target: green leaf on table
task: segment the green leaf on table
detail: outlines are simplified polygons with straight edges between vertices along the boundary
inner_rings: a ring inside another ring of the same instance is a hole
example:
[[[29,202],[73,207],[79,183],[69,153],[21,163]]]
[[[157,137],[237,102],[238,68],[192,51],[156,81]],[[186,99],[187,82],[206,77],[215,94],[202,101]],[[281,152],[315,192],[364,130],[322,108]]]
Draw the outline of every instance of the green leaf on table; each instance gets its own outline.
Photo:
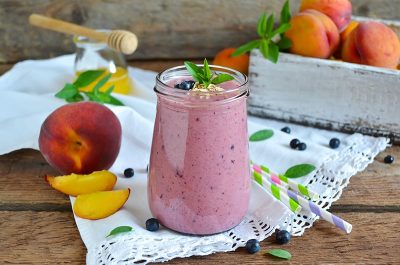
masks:
[[[283,259],[290,260],[292,257],[291,253],[285,250],[281,249],[272,249],[267,252],[267,253],[275,257],[277,257]]]
[[[79,90],[78,89],[75,85],[68,83],[64,85],[63,89],[56,93],[55,96],[62,99],[68,99],[73,97],[78,94],[79,94]]]
[[[133,228],[129,226],[120,226],[118,227],[117,227],[111,231],[107,237],[115,235],[122,233],[124,233],[129,232],[133,230]]]
[[[256,141],[261,141],[266,140],[273,136],[274,133],[273,130],[261,130],[254,133],[249,137],[249,141],[255,142]]]
[[[105,70],[87,70],[89,71],[82,72],[78,77],[74,83],[74,84],[77,88],[84,87],[92,83],[93,82],[105,72]]]
[[[224,73],[220,74],[211,80],[211,83],[214,84],[218,84],[228,81],[233,80],[234,78],[233,76],[226,74],[222,74]]]
[[[266,33],[267,17],[266,13],[262,13],[260,17],[259,18],[257,26],[257,34],[261,37],[263,37]]]
[[[261,42],[261,40],[257,39],[259,40],[254,40],[247,43],[241,46],[234,51],[231,56],[234,57],[241,55],[247,52],[249,52],[254,49],[259,47]]]
[[[313,165],[309,164],[299,164],[289,168],[284,175],[285,177],[290,178],[298,178],[307,175],[316,169],[317,168]]]

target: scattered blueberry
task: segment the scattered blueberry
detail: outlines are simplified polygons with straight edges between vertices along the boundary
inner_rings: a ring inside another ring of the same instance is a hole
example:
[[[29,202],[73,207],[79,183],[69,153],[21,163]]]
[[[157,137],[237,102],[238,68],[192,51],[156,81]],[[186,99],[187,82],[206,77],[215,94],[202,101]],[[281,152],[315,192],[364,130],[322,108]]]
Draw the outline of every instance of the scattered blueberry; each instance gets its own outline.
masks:
[[[297,149],[301,151],[305,150],[307,147],[306,143],[302,142],[297,145]]]
[[[291,133],[291,129],[288,127],[284,127],[280,130],[283,132],[290,134]]]
[[[340,145],[340,140],[337,138],[332,138],[329,143],[329,146],[333,149],[335,149],[339,147]]]
[[[175,85],[174,87],[180,89],[184,90],[188,90],[192,89],[195,83],[194,81],[190,80],[188,81],[183,81],[180,83]]]
[[[153,232],[158,230],[159,228],[159,224],[158,220],[154,218],[151,218],[146,221],[146,230]]]
[[[391,155],[387,155],[384,159],[384,163],[391,164],[394,162],[394,157]]]
[[[299,140],[295,138],[296,139],[291,140],[290,142],[290,146],[292,149],[296,149],[297,147],[300,143],[300,141]]]
[[[132,168],[128,168],[124,170],[124,175],[126,178],[130,178],[134,176],[134,170]]]
[[[259,251],[260,249],[259,241],[256,239],[251,239],[246,242],[246,246],[245,246],[247,251],[249,252],[247,253],[253,254]]]
[[[276,231],[276,242],[279,244],[286,244],[290,241],[291,237],[291,235],[288,231],[284,230],[280,230]]]

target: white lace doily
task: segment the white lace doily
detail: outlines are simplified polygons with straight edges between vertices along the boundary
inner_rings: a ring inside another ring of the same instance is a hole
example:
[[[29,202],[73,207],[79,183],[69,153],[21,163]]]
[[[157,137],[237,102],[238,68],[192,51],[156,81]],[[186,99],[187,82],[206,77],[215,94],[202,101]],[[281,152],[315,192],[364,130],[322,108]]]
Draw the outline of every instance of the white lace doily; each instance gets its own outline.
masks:
[[[140,234],[133,232],[108,239],[99,244],[94,249],[88,249],[87,264],[99,264],[103,265],[114,264],[146,264],[150,262],[162,262],[179,257],[183,257],[208,255],[217,252],[223,252],[232,251],[245,245],[248,239],[255,238],[262,240],[272,234],[277,226],[283,226],[296,236],[301,236],[306,228],[310,228],[319,217],[314,214],[303,211],[296,216],[285,213],[279,224],[271,223],[266,212],[270,212],[271,207],[275,207],[278,202],[274,202],[248,215],[239,226],[227,232],[218,235],[199,237],[182,235],[168,231],[160,231],[156,233]],[[364,169],[371,163],[376,155],[388,146],[388,139],[368,137],[356,134],[349,138],[349,147],[328,158],[314,174],[303,181],[311,188],[319,193],[322,197],[315,203],[328,210],[332,203],[339,199],[343,190],[348,184],[351,176]]]

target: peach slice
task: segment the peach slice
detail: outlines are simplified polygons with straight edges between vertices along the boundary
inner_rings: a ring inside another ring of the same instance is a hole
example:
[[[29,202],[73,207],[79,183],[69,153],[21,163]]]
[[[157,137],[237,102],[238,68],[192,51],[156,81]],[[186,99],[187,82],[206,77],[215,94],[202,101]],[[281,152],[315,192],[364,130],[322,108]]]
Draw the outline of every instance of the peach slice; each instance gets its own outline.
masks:
[[[119,210],[125,203],[129,197],[130,193],[130,188],[122,190],[105,191],[88,194],[81,195],[77,196],[73,206],[73,210],[76,216],[80,217],[85,219],[94,220],[105,218],[113,214]]]
[[[117,179],[116,175],[106,170],[101,171],[96,171],[90,174],[86,175],[73,174],[62,176],[45,176],[45,180],[49,183],[51,187],[65,194],[75,196],[100,191],[111,191],[116,183]]]

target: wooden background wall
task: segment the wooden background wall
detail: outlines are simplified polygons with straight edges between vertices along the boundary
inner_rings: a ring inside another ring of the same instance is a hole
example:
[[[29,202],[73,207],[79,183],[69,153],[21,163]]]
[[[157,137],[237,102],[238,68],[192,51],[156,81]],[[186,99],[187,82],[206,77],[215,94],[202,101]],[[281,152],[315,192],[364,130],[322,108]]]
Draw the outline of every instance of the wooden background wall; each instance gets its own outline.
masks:
[[[34,12],[96,28],[121,28],[133,31],[139,36],[140,43],[137,52],[130,58],[137,59],[165,59],[213,57],[217,51],[223,47],[236,46],[249,40],[255,36],[255,27],[259,14],[263,11],[271,12],[280,10],[284,0],[0,0],[0,63],[11,63],[30,58],[46,58],[75,51],[71,38],[65,35],[31,27],[28,23],[27,17]],[[400,0],[353,0],[353,9],[355,15],[367,16],[388,19],[400,19]],[[299,0],[291,0],[293,9],[297,10]]]

